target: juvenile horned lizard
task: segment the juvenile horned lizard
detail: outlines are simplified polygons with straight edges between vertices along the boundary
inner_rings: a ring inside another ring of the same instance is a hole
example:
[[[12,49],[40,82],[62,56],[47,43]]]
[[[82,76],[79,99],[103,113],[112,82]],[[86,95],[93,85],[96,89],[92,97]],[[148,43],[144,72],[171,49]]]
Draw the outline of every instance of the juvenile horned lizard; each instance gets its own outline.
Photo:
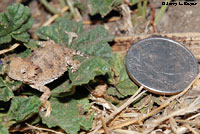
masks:
[[[66,47],[61,45],[57,45],[54,41],[46,41],[41,43],[41,47],[33,52],[30,56],[25,59],[23,59],[19,57],[17,57],[11,60],[8,75],[10,78],[21,81],[26,84],[30,85],[31,87],[43,92],[42,96],[40,98],[43,103],[47,105],[46,110],[46,116],[49,116],[51,111],[51,106],[49,102],[47,101],[50,96],[51,93],[49,88],[45,85],[53,81],[63,75],[66,70],[67,72],[67,67],[71,68],[73,72],[77,71],[78,67],[80,66],[80,62],[77,60],[73,60],[73,56],[76,55],[83,56],[83,54],[78,51]]]

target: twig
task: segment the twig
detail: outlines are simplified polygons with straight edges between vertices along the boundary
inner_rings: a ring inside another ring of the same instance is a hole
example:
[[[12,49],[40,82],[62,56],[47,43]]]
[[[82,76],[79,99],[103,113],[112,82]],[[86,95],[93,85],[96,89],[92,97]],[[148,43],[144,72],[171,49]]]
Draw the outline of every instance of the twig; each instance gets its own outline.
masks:
[[[155,33],[157,32],[157,30],[154,22],[155,16],[155,8],[150,5],[152,4],[147,5],[152,9],[152,16],[150,20],[150,22],[153,28]]]
[[[111,120],[111,119],[119,113],[125,108],[129,105],[134,101],[138,99],[141,95],[145,93],[147,91],[143,91],[144,92],[140,93],[142,90],[143,88],[143,86],[141,86],[133,96],[132,96],[121,106],[111,114],[107,117],[105,119],[105,123],[106,123]],[[96,133],[102,126],[103,125],[98,125],[100,126],[97,126],[95,130],[90,133],[91,134],[96,134]]]
[[[136,131],[130,130],[116,129],[118,130],[113,131],[117,133],[115,134],[143,134],[141,133]]]
[[[173,132],[177,134],[178,132],[177,133],[178,129],[177,131],[178,127],[177,124],[174,118],[172,117],[169,118],[170,124],[172,131],[175,131]]]
[[[55,8],[49,4],[46,0],[40,0],[40,1],[50,12],[54,14],[58,14],[59,12],[55,9],[57,8]]]
[[[105,132],[105,134],[110,134],[105,122],[102,116],[100,117],[102,124],[103,128]]]
[[[113,117],[119,113],[128,106],[132,103],[147,91],[143,91],[144,92],[140,93],[141,92],[143,88],[143,86],[141,86],[134,95],[130,97],[127,101],[116,110],[111,114],[107,117],[106,116],[106,120],[105,118],[106,122],[110,121]]]
[[[121,117],[121,115],[127,110],[122,110],[124,111],[120,112],[120,114],[116,115],[114,119],[110,122],[108,126],[113,126],[114,122],[120,117]]]
[[[134,32],[134,28],[132,22],[131,11],[128,5],[124,4],[123,3],[120,7],[122,11],[121,11],[123,18],[123,23],[122,21],[123,25],[121,28],[122,29],[126,31],[128,31],[128,33],[133,33]]]
[[[60,16],[61,13],[62,14],[68,10],[70,8],[67,6],[62,9],[60,14],[57,14],[56,14],[49,19],[49,20],[45,22],[42,26],[47,26],[51,24],[56,18]]]
[[[39,25],[36,25],[36,27],[40,27],[45,21],[45,10],[44,12],[45,8],[45,7],[40,4],[41,5],[39,5],[41,10],[40,21]]]
[[[145,107],[146,105],[150,103],[152,95],[151,93],[150,95],[146,96],[148,97],[143,103],[140,107],[137,108],[138,111]]]
[[[190,105],[190,106],[183,108],[173,112],[172,113],[168,115],[163,117],[156,120],[154,120],[153,124],[152,122],[152,127],[151,128],[147,128],[149,129],[145,132],[144,133],[144,134],[148,134],[150,132],[161,123],[166,120],[170,118],[171,117],[173,117],[179,115],[184,115],[184,114],[193,112],[199,109],[200,107],[200,105]]]
[[[200,125],[200,121],[188,120],[179,120],[177,119],[174,121],[186,124],[189,124],[194,125],[199,127]]]
[[[31,124],[26,123],[26,125],[32,129],[40,130],[45,131],[52,132],[56,134],[66,134],[64,133],[55,131],[50,129],[37,127],[35,126],[29,125]]]
[[[123,122],[117,125],[112,127],[112,129],[118,129],[123,127],[126,126],[130,125],[134,123],[138,123],[139,122],[140,123],[145,119],[153,115],[168,105],[169,104],[165,103],[161,105],[161,106],[147,114],[147,115],[144,116],[139,118],[139,120],[137,119],[131,119]]]
[[[188,118],[187,120],[191,120],[199,116],[200,116],[200,113],[198,113]]]
[[[197,78],[190,83],[190,84],[185,90],[178,94],[170,98],[166,101],[159,107],[155,109],[149,113],[139,118],[139,120],[137,119],[131,119],[121,123],[122,124],[117,125],[111,128],[114,129],[118,129],[128,125],[130,125],[134,123],[140,123],[145,119],[155,114],[161,110],[162,109],[169,105],[171,101],[172,101],[180,97],[188,91],[192,85],[200,76],[200,74],[196,77]]]
[[[8,52],[13,50],[19,46],[21,44],[16,43],[15,44],[10,47],[11,48],[5,49],[0,51],[0,55]]]
[[[195,129],[190,126],[191,125],[185,124],[185,128],[186,127],[194,134],[200,134],[194,130]]]

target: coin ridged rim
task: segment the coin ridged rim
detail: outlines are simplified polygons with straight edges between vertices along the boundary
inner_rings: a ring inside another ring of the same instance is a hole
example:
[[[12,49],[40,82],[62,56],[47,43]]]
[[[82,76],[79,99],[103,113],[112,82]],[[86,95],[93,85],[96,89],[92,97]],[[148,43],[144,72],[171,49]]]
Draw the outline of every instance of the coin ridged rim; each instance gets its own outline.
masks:
[[[128,56],[130,52],[132,47],[136,45],[141,44],[143,42],[145,42],[149,40],[162,40],[166,41],[171,42],[175,45],[177,45],[181,47],[187,52],[189,53],[189,54],[192,58],[196,64],[197,71],[196,78],[199,73],[199,68],[198,63],[195,57],[189,49],[187,48],[182,44],[176,41],[172,40],[168,38],[162,37],[148,37],[150,38],[146,38],[138,41],[131,46],[128,51],[126,57],[126,69],[130,78],[138,85],[141,86],[145,87],[143,88],[145,89],[156,94],[163,95],[172,95],[182,92],[184,89],[172,92],[173,91],[167,91],[169,90],[164,91],[157,89],[152,88],[148,86],[136,79],[133,75],[129,73],[129,69],[130,70],[128,66],[128,59],[127,55]]]

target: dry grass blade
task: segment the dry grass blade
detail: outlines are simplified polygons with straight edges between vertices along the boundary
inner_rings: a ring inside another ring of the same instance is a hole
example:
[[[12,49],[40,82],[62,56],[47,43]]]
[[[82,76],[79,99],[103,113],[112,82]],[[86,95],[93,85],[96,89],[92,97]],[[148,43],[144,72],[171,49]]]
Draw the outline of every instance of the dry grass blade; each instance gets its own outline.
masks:
[[[50,132],[57,134],[66,134],[64,133],[55,131],[51,129],[43,128],[38,127],[30,125],[31,124],[26,123],[27,126],[31,128],[29,129],[33,129],[40,130]]]
[[[110,115],[107,117],[106,116],[106,120],[105,118],[106,122],[110,121],[113,117],[119,113],[129,105],[135,101],[137,99],[143,94],[147,91],[143,91],[144,92],[140,93],[141,92],[143,88],[143,86],[141,86],[133,96],[132,96],[121,106]]]
[[[148,125],[151,125],[151,128],[147,128],[149,129],[143,133],[148,134],[150,132],[161,123],[166,120],[175,116],[182,115],[189,113],[191,113],[197,111],[199,108],[200,110],[200,102],[199,104],[200,97],[198,97],[192,104],[188,106],[181,109],[175,111],[168,115],[153,121],[153,123]]]
[[[186,120],[175,120],[176,122],[180,122],[181,123],[194,125],[198,127],[199,129],[200,127],[200,121]]]
[[[134,95],[127,100],[124,104],[117,109],[111,114],[107,117],[105,119],[105,123],[107,123],[109,121],[115,116],[119,113],[125,108],[140,97],[140,96],[146,92],[147,91],[143,91],[144,92],[140,93],[142,90],[143,88],[143,86],[141,86]],[[96,133],[102,126],[103,125],[98,125],[100,126],[97,126],[95,130],[90,133],[91,134],[96,134]]]
[[[178,129],[177,131],[178,127],[177,124],[173,117],[171,117],[169,118],[170,124],[170,125],[173,131],[177,134],[178,132],[177,133]]]
[[[143,121],[145,119],[155,114],[161,110],[162,109],[169,105],[171,101],[172,101],[180,97],[188,91],[192,85],[200,76],[200,75],[199,73],[195,80],[192,81],[190,85],[188,85],[188,87],[182,92],[170,98],[159,107],[155,109],[149,113],[143,116],[138,119],[131,119],[127,121],[123,122],[120,124],[113,127],[111,128],[114,129],[118,129],[123,127],[126,126],[130,125],[134,123],[139,123],[140,125]],[[168,117],[167,119],[171,117],[174,117],[172,116]]]
[[[191,125],[186,124],[185,127],[186,127],[194,134],[200,134],[194,130],[195,129],[190,126]]]
[[[143,134],[135,131],[129,130],[118,129],[114,131],[117,132],[124,134]]]
[[[13,50],[19,46],[21,44],[16,43],[15,44],[10,47],[11,48],[5,49],[0,51],[0,55],[8,52]]]
[[[139,123],[140,125],[142,121],[147,118],[155,114],[162,109],[168,105],[169,104],[165,103],[161,105],[161,106],[154,110],[142,117],[138,119],[131,119],[123,122],[117,125],[112,127],[112,129],[118,129],[123,127],[126,126],[130,125],[134,123]]]
[[[120,6],[122,10],[123,20],[123,22],[122,29],[126,31],[128,31],[128,33],[134,33],[134,28],[132,22],[131,11],[128,5],[124,4],[123,4]]]
[[[110,134],[105,122],[103,118],[104,117],[100,117],[104,131],[105,131],[105,134]]]
[[[51,24],[56,18],[60,16],[59,14],[55,14],[55,15],[51,17],[48,21],[47,21],[41,26],[47,26]],[[68,6],[64,7],[61,11],[61,15],[62,14],[68,10],[70,8]]]

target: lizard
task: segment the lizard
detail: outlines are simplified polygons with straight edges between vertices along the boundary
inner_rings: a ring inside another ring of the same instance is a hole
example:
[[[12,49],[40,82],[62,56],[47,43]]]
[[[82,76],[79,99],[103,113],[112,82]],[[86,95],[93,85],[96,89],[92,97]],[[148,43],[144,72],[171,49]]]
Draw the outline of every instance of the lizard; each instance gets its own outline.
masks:
[[[51,93],[50,89],[46,86],[45,85],[52,82],[57,79],[61,76],[66,72],[68,67],[70,67],[72,71],[73,72],[77,71],[81,63],[77,60],[73,60],[73,56],[77,55],[82,56],[84,56],[84,54],[71,48],[68,48],[63,45],[59,45],[54,42],[54,41],[50,40],[48,41],[44,41],[40,43],[41,47],[40,48],[35,50],[31,55],[24,59],[20,57],[16,57],[10,60],[8,75],[12,79],[21,81],[26,84],[27,84],[31,87],[40,91],[44,93],[40,96],[40,99],[43,103],[43,111],[45,108],[46,112],[45,115],[46,117],[50,116],[51,110],[51,105],[49,101],[48,100],[51,94]]]

